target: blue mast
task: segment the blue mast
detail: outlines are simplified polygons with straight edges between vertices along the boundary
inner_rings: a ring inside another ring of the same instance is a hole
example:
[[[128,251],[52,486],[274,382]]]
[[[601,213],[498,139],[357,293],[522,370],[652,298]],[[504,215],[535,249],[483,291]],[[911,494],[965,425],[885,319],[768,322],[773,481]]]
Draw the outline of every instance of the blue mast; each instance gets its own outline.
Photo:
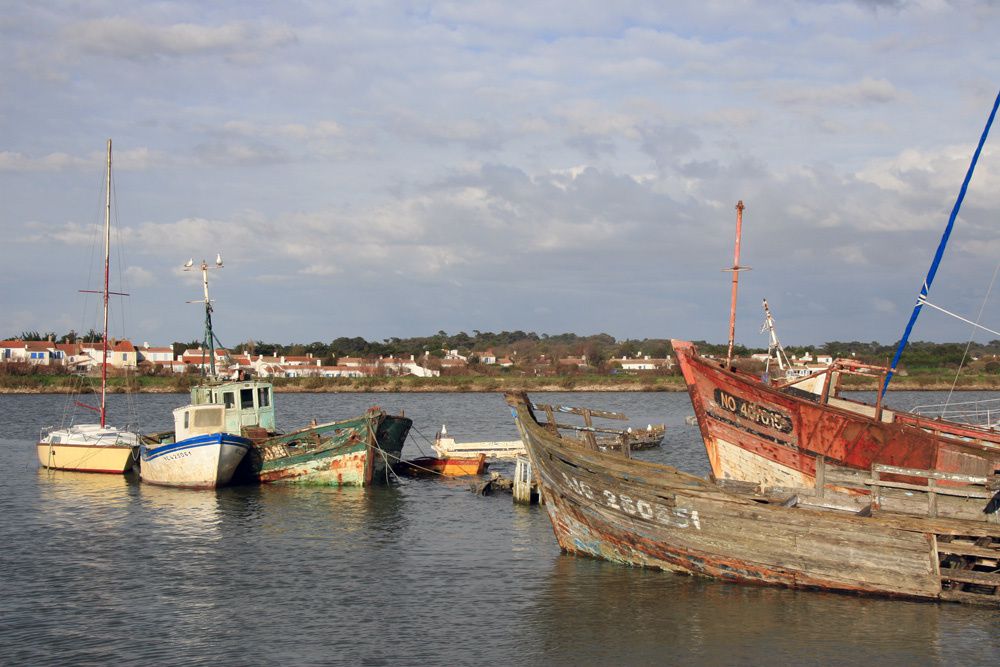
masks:
[[[985,126],[952,210],[947,224],[927,275],[919,293],[916,304],[912,312],[885,379],[881,392],[883,398],[893,376],[899,360],[905,348],[914,325],[925,301],[946,247],[982,149],[986,140],[1000,104],[1000,93],[999,91]]]

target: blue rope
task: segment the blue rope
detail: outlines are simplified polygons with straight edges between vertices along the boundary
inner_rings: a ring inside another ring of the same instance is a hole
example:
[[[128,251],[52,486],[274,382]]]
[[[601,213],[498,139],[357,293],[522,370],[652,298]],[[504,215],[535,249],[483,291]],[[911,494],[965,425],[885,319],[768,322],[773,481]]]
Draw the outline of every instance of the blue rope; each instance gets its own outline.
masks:
[[[893,376],[899,360],[906,346],[914,325],[925,301],[939,265],[941,261],[956,219],[960,209],[983,147],[986,140],[1000,104],[1000,91],[997,96],[964,179],[955,203],[926,278],[919,293],[917,301],[906,327],[893,359],[885,380],[881,393],[883,397]]]

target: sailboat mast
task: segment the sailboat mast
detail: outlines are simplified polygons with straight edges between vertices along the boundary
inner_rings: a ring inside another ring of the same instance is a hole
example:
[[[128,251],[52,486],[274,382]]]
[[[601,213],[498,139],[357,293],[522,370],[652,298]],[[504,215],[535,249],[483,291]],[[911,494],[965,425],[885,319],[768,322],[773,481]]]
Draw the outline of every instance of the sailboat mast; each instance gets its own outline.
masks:
[[[102,379],[100,417],[100,425],[103,429],[106,424],[106,394],[107,372],[108,342],[109,285],[110,245],[111,180],[112,175],[112,141],[109,137],[107,144],[107,179],[104,236],[104,275],[103,298],[103,333],[102,356]]]
[[[736,205],[737,217],[735,242],[734,247],[734,259],[732,269],[726,269],[732,272],[731,307],[729,329],[728,347],[726,365],[727,370],[731,366],[734,348],[736,307],[737,302],[738,282],[738,273],[743,268],[739,266],[742,222],[742,214],[745,207],[741,199]]]
[[[1000,104],[1000,91],[997,96],[964,179],[927,275],[918,294],[916,304],[912,312],[887,373],[881,390],[880,397],[884,397],[913,328],[927,297],[948,242],[984,144],[986,140]]]

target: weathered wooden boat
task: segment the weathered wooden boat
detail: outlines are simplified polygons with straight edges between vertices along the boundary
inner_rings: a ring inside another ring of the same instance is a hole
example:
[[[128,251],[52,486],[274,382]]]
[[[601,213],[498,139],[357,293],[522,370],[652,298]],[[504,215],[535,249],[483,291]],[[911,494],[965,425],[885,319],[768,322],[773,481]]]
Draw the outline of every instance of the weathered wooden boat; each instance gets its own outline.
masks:
[[[620,434],[612,436],[598,436],[596,439],[599,447],[606,449],[618,451],[626,447],[632,451],[653,449],[660,446],[665,436],[666,430],[664,424],[653,425],[649,424],[646,429],[624,429]]]
[[[840,381],[842,374],[865,372],[869,378],[876,368],[840,359],[818,374],[824,377],[819,395],[792,387],[799,379],[772,382],[712,359],[701,357],[691,343],[674,340],[672,344],[690,396],[712,470],[716,478],[746,480],[771,486],[806,487],[814,485],[817,456],[823,456],[827,463],[866,471],[878,463],[910,468],[986,476],[1000,468],[1000,433],[991,429],[885,409],[879,400],[874,406],[840,396]]]
[[[103,288],[103,327],[100,405],[95,407],[72,398],[75,406],[91,410],[99,414],[99,424],[73,424],[43,430],[35,447],[39,463],[44,468],[82,472],[122,474],[132,468],[139,437],[131,428],[108,426],[106,405],[108,352],[108,317],[110,296],[122,294],[109,291],[112,160],[112,142],[110,138],[107,143],[107,161],[105,198]]]
[[[236,481],[257,481],[267,483],[368,486],[389,479],[389,472],[400,459],[405,440],[413,422],[406,417],[390,415],[374,406],[361,416],[345,420],[310,426],[285,434],[264,434],[254,429],[245,429],[254,438],[248,455],[237,472]]]
[[[470,476],[483,474],[488,466],[485,453],[480,453],[476,457],[438,457],[426,456],[413,459],[400,461],[393,466],[393,470],[399,474],[417,476],[429,474],[435,474],[443,476]]]
[[[575,407],[534,403],[533,409],[546,414],[549,428],[557,430],[567,430],[575,432],[594,447],[603,450],[629,452],[635,450],[651,449],[660,446],[665,434],[665,425],[648,425],[646,429],[614,429],[594,426],[593,418],[624,421],[629,419],[625,414],[582,407]],[[556,413],[574,415],[582,418],[583,425],[556,422]]]
[[[528,397],[522,393],[505,395],[523,439],[557,539],[563,551],[633,565],[712,577],[735,582],[1000,606],[1000,526],[993,522],[920,517],[887,512],[870,503],[862,513],[826,507],[822,497],[765,493],[752,483],[731,490],[668,466],[634,460],[622,454],[599,451],[585,440],[563,435],[537,420]]]

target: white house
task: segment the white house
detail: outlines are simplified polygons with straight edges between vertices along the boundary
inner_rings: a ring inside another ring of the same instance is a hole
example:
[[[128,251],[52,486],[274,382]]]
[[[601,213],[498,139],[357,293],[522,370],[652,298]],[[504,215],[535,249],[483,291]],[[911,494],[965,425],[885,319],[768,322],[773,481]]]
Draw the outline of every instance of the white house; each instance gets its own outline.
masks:
[[[630,371],[643,371],[656,370],[664,368],[672,368],[673,362],[669,355],[665,358],[652,358],[648,355],[639,357],[631,358],[622,357],[616,360],[621,366],[623,370]]]
[[[174,352],[172,347],[158,347],[150,346],[149,342],[144,342],[141,348],[137,348],[140,361],[159,362],[174,361]]]

